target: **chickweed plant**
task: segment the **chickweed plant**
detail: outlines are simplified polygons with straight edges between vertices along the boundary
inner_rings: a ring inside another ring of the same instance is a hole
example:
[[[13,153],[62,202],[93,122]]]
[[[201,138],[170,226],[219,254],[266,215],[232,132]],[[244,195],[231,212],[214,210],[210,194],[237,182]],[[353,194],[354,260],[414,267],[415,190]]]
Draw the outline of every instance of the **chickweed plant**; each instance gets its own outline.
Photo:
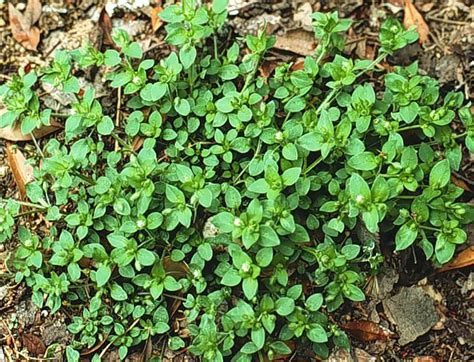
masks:
[[[19,244],[10,266],[17,282],[23,281],[32,289],[32,300],[39,308],[66,309],[72,316],[68,327],[75,340],[65,349],[68,361],[77,361],[81,353],[101,344],[116,346],[121,359],[150,339],[166,342],[171,349],[185,348],[204,361],[246,361],[272,359],[292,353],[295,346],[305,345],[320,357],[327,357],[333,347],[349,348],[350,342],[332,315],[346,301],[363,302],[364,276],[376,272],[381,264],[380,244],[393,245],[396,252],[415,247],[436,265],[449,262],[458,244],[466,242],[464,226],[474,218],[470,206],[457,201],[464,191],[451,182],[451,171],[459,169],[462,158],[462,141],[474,152],[474,121],[461,93],[451,92],[441,96],[437,80],[418,73],[417,62],[379,77],[377,65],[392,53],[417,40],[417,33],[388,18],[380,28],[380,48],[375,60],[350,59],[342,55],[344,36],[352,21],[339,19],[337,12],[312,14],[318,48],[300,64],[280,63],[268,78],[260,75],[259,68],[275,40],[263,30],[236,41],[226,48],[217,39],[227,18],[227,0],[216,0],[208,6],[198,6],[191,0],[166,7],[159,15],[166,24],[166,41],[176,49],[163,59],[146,59],[140,45],[119,29],[113,37],[121,52],[111,49],[101,52],[89,46],[71,52],[58,51],[51,66],[39,71],[21,72],[0,88],[1,101],[8,111],[0,117],[0,126],[18,126],[25,135],[55,120],[64,119],[64,139],[51,139],[41,148],[36,139],[35,180],[27,185],[28,201],[3,200],[0,210],[0,241],[17,240]],[[79,79],[90,66],[105,72],[106,84],[119,98],[118,107],[106,107],[90,87],[81,87]],[[43,105],[39,94],[43,82],[75,98],[67,110],[59,115]],[[22,205],[42,215],[51,225],[47,233],[14,226]],[[178,331],[171,325],[177,311],[184,311],[185,323]],[[92,360],[99,361],[107,348],[97,350]],[[455,134],[450,126],[455,122],[462,131]]]

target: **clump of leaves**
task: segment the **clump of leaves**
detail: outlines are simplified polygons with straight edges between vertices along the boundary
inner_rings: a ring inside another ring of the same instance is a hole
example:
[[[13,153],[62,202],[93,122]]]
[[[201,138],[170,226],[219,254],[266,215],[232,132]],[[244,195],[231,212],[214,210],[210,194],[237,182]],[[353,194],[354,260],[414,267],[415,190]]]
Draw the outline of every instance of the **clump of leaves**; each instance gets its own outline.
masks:
[[[394,244],[396,252],[417,246],[436,264],[446,263],[467,237],[462,226],[472,221],[472,209],[458,200],[464,191],[451,182],[450,173],[460,167],[462,152],[461,138],[473,152],[474,122],[461,93],[450,92],[441,98],[436,80],[419,74],[417,63],[385,75],[380,90],[365,77],[388,55],[417,40],[417,34],[390,18],[381,26],[379,54],[374,61],[343,57],[344,33],[352,23],[339,19],[337,13],[313,13],[315,33],[320,43],[313,56],[306,57],[303,64],[281,63],[269,78],[259,75],[258,67],[275,41],[262,30],[224,49],[218,46],[218,32],[226,20],[226,0],[215,0],[209,8],[188,0],[165,8],[159,15],[168,24],[166,41],[177,49],[161,60],[147,59],[139,44],[130,40],[124,31],[115,32],[114,40],[121,49],[101,52],[89,46],[72,52],[58,52],[52,66],[37,72],[22,73],[0,88],[0,95],[8,111],[0,117],[0,126],[19,125],[24,133],[31,133],[55,117],[65,117],[65,141],[51,139],[38,153],[34,181],[27,185],[28,203],[10,200],[0,210],[0,241],[18,236],[20,243],[13,262],[17,281],[25,280],[32,289],[35,304],[55,311],[62,307],[74,310],[69,330],[77,336],[67,351],[68,360],[78,360],[80,350],[89,350],[106,339],[118,348],[120,358],[125,358],[131,348],[151,338],[166,336],[170,349],[187,348],[205,361],[251,361],[253,357],[272,359],[292,352],[291,339],[310,346],[319,357],[327,357],[332,346],[349,348],[349,340],[330,315],[346,301],[363,301],[364,274],[376,271],[382,259],[378,243]],[[77,78],[90,65],[104,70],[110,88],[122,95],[120,114],[109,114],[91,87],[82,88]],[[22,227],[15,232],[13,218],[18,217],[21,202],[41,213],[53,224],[47,235],[36,235]],[[58,116],[42,104],[38,95],[42,81],[73,97],[69,112]],[[169,326],[175,308],[185,309],[189,339],[175,334]],[[465,132],[455,135],[449,125],[460,121]]]

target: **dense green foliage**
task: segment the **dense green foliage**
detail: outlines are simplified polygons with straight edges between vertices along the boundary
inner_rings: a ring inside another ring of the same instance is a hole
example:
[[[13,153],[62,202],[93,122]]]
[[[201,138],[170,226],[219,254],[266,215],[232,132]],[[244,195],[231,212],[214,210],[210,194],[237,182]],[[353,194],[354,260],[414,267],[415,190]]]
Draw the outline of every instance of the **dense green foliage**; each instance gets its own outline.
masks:
[[[469,108],[459,92],[440,96],[437,81],[417,73],[417,63],[385,75],[381,87],[368,82],[365,75],[388,55],[417,40],[417,34],[390,18],[381,27],[379,56],[374,60],[351,60],[341,55],[350,21],[338,19],[338,14],[313,13],[315,33],[319,43],[314,55],[305,58],[304,65],[280,64],[269,78],[259,76],[258,68],[274,40],[262,31],[225,49],[218,48],[217,33],[226,20],[226,0],[216,0],[210,7],[196,7],[194,0],[167,7],[160,15],[167,24],[167,42],[178,49],[162,60],[146,59],[138,43],[132,42],[124,31],[115,32],[114,39],[122,51],[108,50],[103,53],[89,46],[72,52],[57,51],[53,65],[38,72],[21,73],[0,88],[1,99],[8,111],[0,117],[0,127],[19,125],[25,135],[59,117],[65,118],[65,140],[50,139],[35,159],[35,180],[27,185],[29,203],[9,199],[0,210],[0,242],[15,238],[20,242],[11,269],[32,288],[34,304],[52,309],[75,307],[69,329],[76,337],[67,350],[68,360],[78,360],[80,350],[90,349],[105,338],[118,348],[123,359],[131,348],[152,337],[166,337],[171,349],[180,349],[190,342],[189,351],[207,361],[221,361],[225,355],[241,361],[292,353],[285,341],[293,340],[310,345],[316,354],[326,357],[333,345],[349,348],[349,340],[330,315],[346,301],[364,301],[364,275],[376,272],[382,260],[377,243],[394,244],[397,252],[416,245],[438,265],[452,259],[456,245],[467,241],[463,225],[472,221],[471,208],[457,201],[463,191],[451,182],[450,172],[459,168],[463,152],[458,140],[464,137],[469,150],[474,150],[474,126]],[[82,88],[78,79],[83,69],[94,66],[104,69],[109,88],[121,90],[121,125],[115,126],[115,109],[105,109],[92,88]],[[47,235],[35,235],[32,230],[14,226],[21,203],[42,214],[53,224]],[[56,114],[42,104],[39,95],[39,83],[47,83],[75,99],[67,113]],[[184,340],[171,329],[170,320],[177,302],[186,312],[190,340]],[[461,120],[465,133],[454,135],[450,125]],[[134,149],[138,139],[144,144]]]

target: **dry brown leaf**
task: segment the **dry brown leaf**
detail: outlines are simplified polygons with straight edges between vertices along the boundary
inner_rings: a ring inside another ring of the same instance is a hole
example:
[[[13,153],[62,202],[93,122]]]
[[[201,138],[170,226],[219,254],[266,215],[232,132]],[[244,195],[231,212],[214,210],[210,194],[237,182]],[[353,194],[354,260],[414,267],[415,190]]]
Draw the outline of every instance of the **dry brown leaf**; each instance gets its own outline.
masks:
[[[458,269],[474,265],[474,246],[470,246],[469,248],[465,249],[458,254],[449,264],[447,264],[438,270],[437,272],[443,272],[455,269]]]
[[[150,14],[152,27],[153,32],[155,32],[163,25],[163,21],[160,19],[159,14],[163,9],[161,6],[157,6],[152,9]]]
[[[312,55],[316,47],[316,44],[314,39],[314,35],[304,30],[299,29],[289,31],[283,36],[276,36],[276,42],[274,48],[292,52],[301,55],[305,56]]]
[[[37,356],[43,356],[46,351],[46,347],[43,341],[38,336],[31,334],[23,334],[22,337],[22,342],[24,346],[25,346],[29,353],[31,353]]]
[[[32,25],[36,23],[39,19],[41,15],[42,10],[42,6],[40,0],[29,0],[27,4],[27,5],[24,16]]]
[[[471,190],[469,186],[465,181],[460,178],[459,178],[453,174],[451,176],[451,180],[456,186],[461,188],[468,192],[471,192]]]
[[[442,359],[432,356],[417,356],[419,357],[414,357],[412,361],[415,362],[441,362],[442,360]]]
[[[359,340],[364,342],[380,340],[385,341],[395,337],[394,333],[387,329],[382,327],[375,323],[370,321],[353,321],[342,325],[343,330],[344,329],[355,338]]]
[[[36,50],[40,40],[40,31],[38,27],[33,26],[39,19],[42,9],[41,4],[39,0],[29,0],[24,14],[17,10],[13,4],[9,3],[9,19],[13,37],[17,41],[24,47],[29,50]]]
[[[406,29],[410,28],[411,26],[415,26],[417,31],[419,35],[419,42],[422,44],[429,40],[429,35],[430,31],[428,26],[423,17],[413,4],[411,0],[405,0],[404,13],[404,17],[403,24]]]
[[[6,127],[4,128],[0,128],[0,138],[5,140],[17,142],[18,141],[28,141],[32,140],[31,134],[24,135],[18,127]],[[36,139],[38,139],[57,131],[63,127],[59,127],[61,126],[51,124],[53,125],[48,126],[44,126],[40,128],[35,130],[33,133]]]
[[[24,201],[26,198],[26,184],[33,180],[33,167],[29,164],[28,164],[26,159],[19,149],[18,149],[11,143],[7,141],[6,147],[7,159],[13,175],[21,196]]]
[[[113,39],[112,36],[112,22],[104,6],[100,14],[98,23],[101,30],[103,44],[110,46],[119,51],[120,49],[116,44]]]

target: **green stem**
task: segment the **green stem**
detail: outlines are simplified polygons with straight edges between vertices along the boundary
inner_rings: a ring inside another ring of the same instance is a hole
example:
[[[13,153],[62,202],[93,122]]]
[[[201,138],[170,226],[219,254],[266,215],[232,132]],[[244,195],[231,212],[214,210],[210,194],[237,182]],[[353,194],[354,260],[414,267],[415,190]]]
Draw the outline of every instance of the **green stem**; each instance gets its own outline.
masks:
[[[462,138],[463,137],[467,135],[467,132],[463,132],[463,133],[455,135],[454,134],[454,139]]]
[[[401,196],[396,196],[396,198],[401,199],[405,199],[409,200],[414,199],[418,196],[413,196],[403,195]]]
[[[432,231],[435,232],[439,232],[442,230],[440,229],[428,226],[420,225],[417,226],[421,229]]]
[[[32,207],[37,209],[44,210],[48,208],[49,207],[33,203],[17,200],[15,200],[15,202],[23,206]],[[19,213],[18,215],[14,215],[17,216],[21,216]]]
[[[73,171],[73,174],[81,179],[91,185],[95,185],[96,183],[93,179],[89,177],[84,175],[77,171]]]
[[[322,155],[320,156],[304,170],[303,175],[306,175],[308,173],[322,161],[323,159]]]
[[[135,151],[133,150],[132,146],[127,143],[116,134],[115,133],[111,133],[111,136],[123,147],[128,151],[135,155],[137,155]]]
[[[218,58],[218,52],[217,39],[217,35],[215,34],[214,33],[213,40],[214,56],[217,61]]]
[[[261,147],[262,142],[259,138],[257,148],[255,153],[251,160],[250,160],[242,170],[234,181],[235,184],[242,176],[248,168],[251,162],[259,155]]]
[[[409,130],[421,128],[421,125],[411,125],[413,126],[409,126],[403,127],[398,129],[398,132]]]
[[[39,145],[33,133],[34,132],[30,132],[31,137],[33,142],[41,157],[42,158],[44,159],[45,158],[44,154]]]

